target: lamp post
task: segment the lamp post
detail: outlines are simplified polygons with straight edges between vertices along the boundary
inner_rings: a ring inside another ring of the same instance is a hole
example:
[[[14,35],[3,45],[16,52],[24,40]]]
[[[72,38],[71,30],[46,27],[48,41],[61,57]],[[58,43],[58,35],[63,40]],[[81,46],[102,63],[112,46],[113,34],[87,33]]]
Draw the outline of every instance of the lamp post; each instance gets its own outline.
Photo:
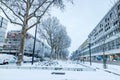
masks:
[[[89,58],[90,63],[90,67],[92,65],[91,56],[91,38],[92,37],[88,36],[89,40],[88,43],[89,41],[88,45],[89,49],[89,56],[90,60]]]
[[[34,40],[33,49],[32,62],[32,66],[34,62],[35,49],[36,39],[37,30],[37,26],[36,24],[35,31],[35,36]]]
[[[105,37],[104,35],[103,46],[103,68],[106,69],[107,68],[106,65],[106,61],[105,48]]]
[[[43,39],[42,48],[42,59],[44,56],[44,52],[45,46],[44,41]]]
[[[89,54],[90,60],[89,58],[90,62],[90,67],[92,65],[91,56],[91,43],[89,41]]]
[[[84,64],[84,52],[82,53],[83,57],[82,58]]]

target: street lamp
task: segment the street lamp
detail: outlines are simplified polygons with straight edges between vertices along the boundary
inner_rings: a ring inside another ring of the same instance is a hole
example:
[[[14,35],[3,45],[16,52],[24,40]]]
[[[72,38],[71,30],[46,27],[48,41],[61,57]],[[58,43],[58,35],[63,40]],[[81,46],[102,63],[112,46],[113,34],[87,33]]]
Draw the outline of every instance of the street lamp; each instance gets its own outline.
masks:
[[[89,41],[89,51],[90,63],[90,67],[92,65],[91,58],[91,43]]]
[[[106,60],[105,49],[105,37],[104,35],[103,44],[103,68],[106,69],[107,68],[106,64]]]
[[[36,39],[37,30],[37,26],[36,24],[35,31],[35,36],[34,40],[33,49],[32,62],[32,66],[34,62],[35,49]]]
[[[90,60],[89,58],[90,62],[90,67],[92,65],[91,58],[91,39],[89,35],[89,42],[88,40],[89,44],[88,43],[89,51],[89,56]]]
[[[84,52],[82,52],[83,57],[82,58],[84,64]]]

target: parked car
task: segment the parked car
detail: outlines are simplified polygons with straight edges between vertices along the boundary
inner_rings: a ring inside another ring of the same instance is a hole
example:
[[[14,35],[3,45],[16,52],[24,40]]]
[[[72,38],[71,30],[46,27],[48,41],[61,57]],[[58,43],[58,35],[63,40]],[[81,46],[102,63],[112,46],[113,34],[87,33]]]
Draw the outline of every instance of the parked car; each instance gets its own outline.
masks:
[[[1,66],[3,64],[8,64],[8,59],[1,58],[0,61]]]
[[[8,61],[10,63],[16,63],[17,60],[15,56],[11,56]]]
[[[119,58],[118,56],[117,61],[120,61],[120,57]]]
[[[4,54],[0,54],[0,64],[2,65],[3,64],[16,63],[16,57],[14,55]]]

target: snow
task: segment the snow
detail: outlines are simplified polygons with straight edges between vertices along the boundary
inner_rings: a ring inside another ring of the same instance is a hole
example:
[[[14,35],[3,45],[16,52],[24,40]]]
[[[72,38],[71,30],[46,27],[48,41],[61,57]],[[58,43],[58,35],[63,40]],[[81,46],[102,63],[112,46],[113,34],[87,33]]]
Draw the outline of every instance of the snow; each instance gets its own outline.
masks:
[[[120,74],[120,66],[114,65],[110,64],[112,65],[108,64],[106,64],[107,68],[105,69],[103,68],[103,64],[99,63],[92,63],[92,66],[91,67],[95,68],[99,68],[101,70],[106,70],[117,73],[118,74]],[[87,62],[83,64],[86,65],[88,66],[90,64]]]
[[[7,59],[15,57],[16,56],[5,54],[0,54],[0,59]]]
[[[92,71],[86,71],[80,72],[81,71],[74,72],[76,71],[62,71],[60,72],[65,72],[65,75],[54,75],[50,74],[53,72],[57,72],[59,71],[49,70],[26,70],[22,69],[24,70],[14,69],[0,69],[0,77],[1,75],[0,79],[3,80],[119,80],[120,77],[115,75],[110,74],[103,71],[96,71],[98,72]]]
[[[84,71],[77,71],[71,70],[69,71],[65,70],[61,70],[45,69],[36,69],[38,68],[34,69],[28,67],[45,67],[45,66],[37,65],[40,63],[35,63],[34,65],[28,64],[30,63],[24,64],[22,64],[24,65],[20,67],[26,67],[30,69],[22,68],[16,68],[10,69],[9,66],[14,66],[15,68],[15,65],[1,65],[0,68],[0,80],[120,80],[120,76],[110,73],[103,71],[105,70],[109,70],[113,71],[117,73],[118,71],[118,74],[120,70],[120,66],[112,65],[107,65],[108,69],[104,69],[102,68],[103,66],[102,64],[94,63],[92,63],[92,66],[89,66],[89,63],[88,62],[84,63],[76,64],[76,62],[72,63],[74,62],[68,62],[58,61],[59,65],[55,66],[51,65],[53,66],[46,66],[47,67],[62,67],[62,68],[66,67],[69,68],[67,67],[74,68],[90,68],[90,67],[95,69],[97,70],[96,71],[92,70]],[[66,73],[64,74],[50,74],[54,72],[55,73]],[[8,66],[8,68],[1,68],[1,66]],[[99,68],[100,69],[96,69],[97,68],[95,67]],[[87,66],[89,67],[85,67],[86,65]],[[83,66],[84,64],[85,66]],[[80,65],[81,64],[83,65]]]

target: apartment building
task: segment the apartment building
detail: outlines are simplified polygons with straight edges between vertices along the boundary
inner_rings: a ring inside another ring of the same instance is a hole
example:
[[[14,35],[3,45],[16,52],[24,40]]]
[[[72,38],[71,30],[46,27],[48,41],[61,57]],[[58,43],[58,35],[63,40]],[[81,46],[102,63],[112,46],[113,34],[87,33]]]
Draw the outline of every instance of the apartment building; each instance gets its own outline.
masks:
[[[10,54],[15,54],[16,56],[19,52],[20,47],[21,35],[21,31],[13,30],[14,31],[9,31],[7,34],[6,40],[4,44],[4,48],[3,46],[4,51]],[[33,52],[34,38],[35,40],[34,36],[29,33],[27,33],[26,36],[24,50],[24,55],[32,56]],[[36,39],[35,50],[35,55],[38,56],[44,56],[44,53],[50,53],[50,48],[48,46],[38,39]]]
[[[3,45],[5,40],[5,36],[7,27],[8,21],[4,18],[0,16],[0,53],[3,49]]]
[[[92,59],[97,60],[98,57],[101,57],[102,60],[104,54],[106,56],[108,60],[119,60],[120,58],[120,1],[118,1],[109,11],[103,18],[96,26],[88,36],[88,40],[87,38],[88,41],[86,45],[87,45],[86,47],[82,47],[77,50],[79,50],[79,54],[83,54],[86,59],[89,58],[89,57],[91,53]],[[82,43],[81,47],[83,45]]]

